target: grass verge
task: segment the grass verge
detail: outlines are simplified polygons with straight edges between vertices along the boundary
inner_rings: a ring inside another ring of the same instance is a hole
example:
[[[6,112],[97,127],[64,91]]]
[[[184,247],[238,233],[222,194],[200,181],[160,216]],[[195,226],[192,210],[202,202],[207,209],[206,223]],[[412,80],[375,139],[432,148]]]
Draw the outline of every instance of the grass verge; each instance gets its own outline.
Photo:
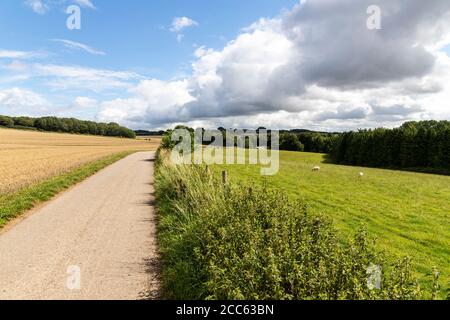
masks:
[[[5,226],[7,222],[19,216],[28,210],[39,204],[49,200],[59,193],[80,182],[104,168],[135,152],[133,151],[128,151],[115,154],[87,164],[61,175],[55,177],[35,185],[25,188],[13,193],[5,195],[0,195],[0,229]]]
[[[368,299],[429,299],[438,297],[438,272],[434,273],[433,288],[421,288],[411,266],[410,259],[406,257],[396,260],[389,260],[376,249],[373,242],[364,229],[354,232],[351,237],[343,236],[338,232],[329,218],[319,214],[311,213],[305,202],[291,197],[281,190],[255,184],[231,183],[224,185],[217,174],[212,174],[205,166],[175,166],[159,154],[157,159],[155,180],[159,213],[158,237],[163,264],[162,279],[164,297],[170,299],[223,299],[276,300],[337,299],[353,300]]]
[[[413,268],[417,276],[423,279],[422,286],[432,287],[432,274],[435,267],[441,273],[440,280],[444,288],[450,288],[450,235],[449,231],[450,217],[450,177],[446,176],[390,170],[329,164],[324,162],[324,155],[320,154],[280,151],[280,170],[277,175],[266,177],[261,176],[259,166],[245,165],[219,165],[209,167],[218,174],[223,170],[227,170],[230,181],[255,185],[269,184],[272,188],[280,190],[292,199],[300,197],[309,205],[309,212],[316,214],[322,214],[330,218],[341,233],[350,236],[364,223],[367,227],[370,235],[377,238],[377,246],[394,259],[398,259],[405,255],[411,256],[413,263]],[[322,168],[320,172],[312,172],[312,168],[318,165]],[[363,178],[358,174],[364,172]]]

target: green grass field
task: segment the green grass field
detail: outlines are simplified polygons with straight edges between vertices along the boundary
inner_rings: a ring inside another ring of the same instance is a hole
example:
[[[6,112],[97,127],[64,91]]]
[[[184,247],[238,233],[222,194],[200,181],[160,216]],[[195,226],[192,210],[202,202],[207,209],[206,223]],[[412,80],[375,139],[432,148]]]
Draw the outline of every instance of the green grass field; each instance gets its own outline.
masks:
[[[356,231],[361,225],[366,224],[371,235],[377,239],[377,246],[389,256],[395,257],[410,256],[413,260],[415,269],[422,278],[426,277],[431,280],[431,274],[435,265],[441,273],[441,283],[444,287],[449,288],[450,277],[450,177],[436,175],[328,164],[324,162],[324,155],[307,153],[281,152],[280,159],[280,171],[276,176],[262,177],[258,166],[242,165],[215,165],[214,171],[228,170],[230,180],[253,184],[267,182],[270,187],[283,189],[289,196],[303,198],[308,204],[311,212],[323,214],[332,218],[339,230],[344,234]],[[321,172],[312,172],[312,168],[320,164]],[[359,172],[364,172],[364,177],[360,177]]]

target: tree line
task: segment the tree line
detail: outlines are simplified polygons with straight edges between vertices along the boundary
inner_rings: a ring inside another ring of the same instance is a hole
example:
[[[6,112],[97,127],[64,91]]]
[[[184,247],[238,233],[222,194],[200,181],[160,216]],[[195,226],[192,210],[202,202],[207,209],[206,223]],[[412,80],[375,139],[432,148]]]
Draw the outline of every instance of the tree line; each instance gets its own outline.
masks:
[[[280,150],[313,152],[328,154],[331,161],[338,164],[342,164],[375,167],[415,169],[431,169],[438,172],[450,173],[450,121],[423,121],[419,122],[407,122],[398,128],[390,129],[383,128],[337,133],[316,132],[304,130],[280,130]],[[226,141],[226,131],[223,127],[217,129],[223,133],[224,145]],[[169,142],[171,130],[169,131],[165,139]],[[270,130],[267,130],[269,143],[270,148]],[[188,128],[193,136],[194,129]],[[266,129],[260,127],[256,132]],[[248,138],[245,145],[248,146]]]
[[[316,132],[296,129],[290,131],[284,130],[280,131],[279,150],[290,151],[322,153],[326,153],[330,152],[334,142],[337,138],[339,134],[331,133]],[[266,128],[261,127],[251,133],[247,129],[239,130],[245,137],[244,144],[247,149],[249,146],[249,135],[258,134],[264,129],[267,133],[267,142],[269,149],[271,145],[271,130],[267,130]],[[175,142],[171,141],[172,130],[168,130],[165,134],[163,141],[163,146],[167,148],[172,148],[175,144]],[[227,129],[220,127],[216,130],[221,132],[223,140],[220,144],[227,145]],[[194,141],[194,133],[196,130],[192,128],[184,126],[178,126],[174,129],[187,129],[191,135],[191,141]],[[237,139],[238,133],[235,137],[234,145],[238,147]],[[212,142],[202,141],[203,145],[208,145]],[[229,129],[235,134],[238,132],[233,129]],[[205,129],[201,128],[204,133]]]
[[[19,129],[25,129],[55,132],[78,134],[85,134],[116,137],[130,138],[134,139],[136,135],[134,131],[115,123],[96,123],[98,122],[80,120],[73,118],[41,117],[42,118],[20,117],[16,117],[0,116],[0,126]]]
[[[381,128],[372,130],[362,130],[355,132],[348,132],[341,134],[335,142],[330,154],[331,160],[336,163],[343,164],[377,167],[410,168],[414,168],[445,169],[446,171],[450,169],[450,121],[423,121],[419,122],[407,122],[398,128],[390,129]]]
[[[290,131],[281,131],[280,136],[280,150],[296,151],[300,151],[316,153],[329,153],[333,147],[335,142],[339,136],[339,134],[335,133],[316,132],[303,130],[292,130]]]

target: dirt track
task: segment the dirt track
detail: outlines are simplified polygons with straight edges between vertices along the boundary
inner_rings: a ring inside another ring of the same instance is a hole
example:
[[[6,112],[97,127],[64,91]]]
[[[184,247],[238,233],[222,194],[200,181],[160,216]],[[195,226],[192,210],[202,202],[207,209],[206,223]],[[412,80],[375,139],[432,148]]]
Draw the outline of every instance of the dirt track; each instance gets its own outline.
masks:
[[[157,298],[159,289],[158,274],[158,260],[155,235],[155,220],[153,204],[153,164],[154,152],[141,152],[132,155],[114,164],[95,175],[38,209],[22,221],[8,230],[0,233],[0,299],[140,299]]]

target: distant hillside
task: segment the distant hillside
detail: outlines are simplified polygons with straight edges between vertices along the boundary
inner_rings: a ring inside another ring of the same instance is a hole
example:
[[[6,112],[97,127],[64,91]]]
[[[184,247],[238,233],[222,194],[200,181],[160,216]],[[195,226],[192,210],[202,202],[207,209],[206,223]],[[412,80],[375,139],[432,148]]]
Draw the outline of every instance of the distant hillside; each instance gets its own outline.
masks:
[[[130,138],[134,139],[137,135],[132,130],[115,123],[96,123],[98,122],[80,120],[73,118],[41,117],[42,118],[19,117],[0,116],[0,127],[4,127],[18,129],[35,130],[53,132],[57,132],[77,134],[88,134],[92,135],[116,137]]]

